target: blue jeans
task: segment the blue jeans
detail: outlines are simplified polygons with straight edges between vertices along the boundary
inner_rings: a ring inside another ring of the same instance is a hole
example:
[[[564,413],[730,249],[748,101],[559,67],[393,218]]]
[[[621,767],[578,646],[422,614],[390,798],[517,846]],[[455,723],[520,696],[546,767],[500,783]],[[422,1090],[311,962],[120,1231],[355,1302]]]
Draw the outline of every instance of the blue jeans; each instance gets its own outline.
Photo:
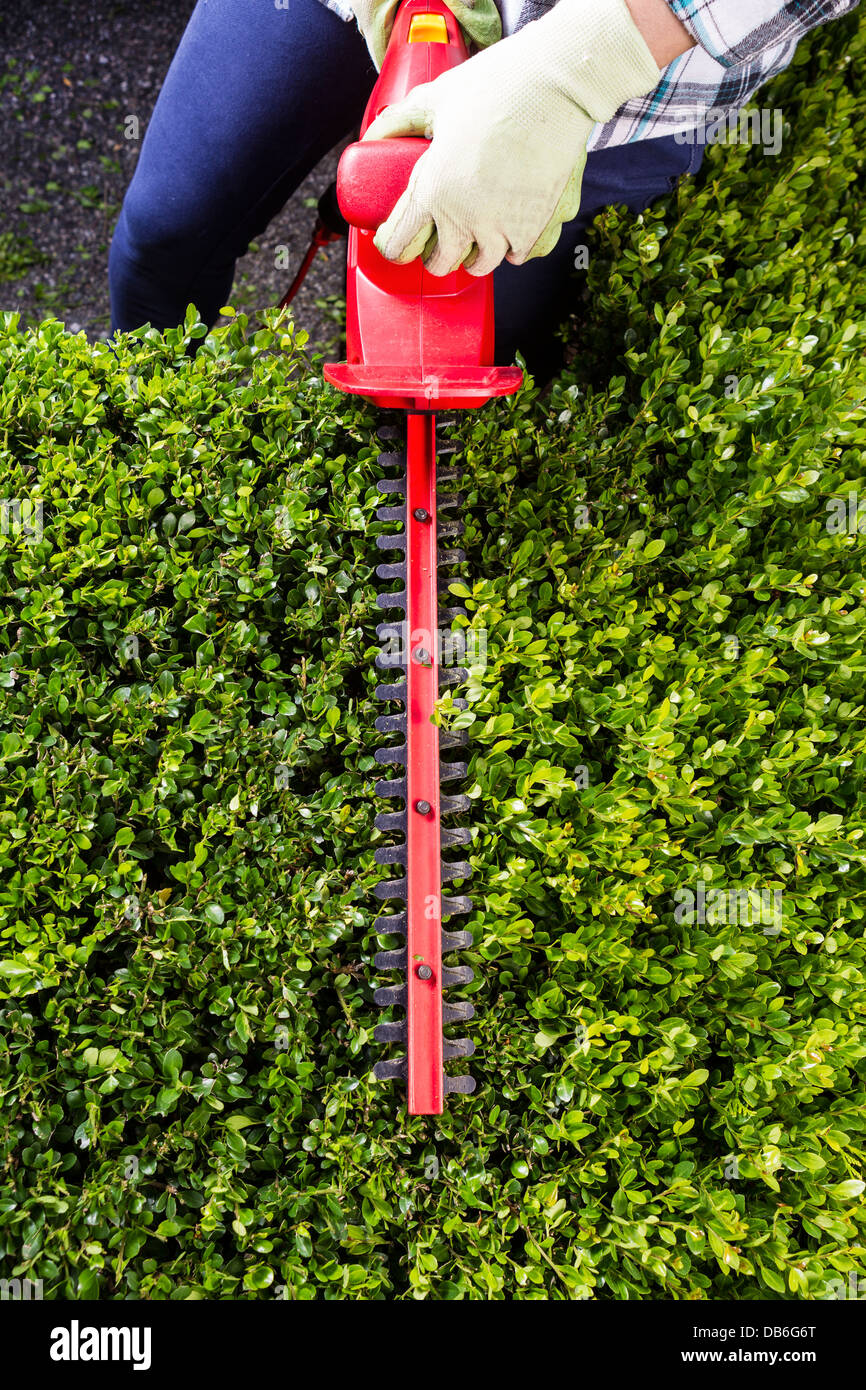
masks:
[[[286,10],[267,0],[198,0],[158,98],[112,240],[109,268],[113,330],[131,330],[147,322],[161,329],[181,323],[188,303],[195,303],[205,322],[213,323],[230,298],[235,264],[323,156],[358,125],[376,75],[357,27],[342,21],[317,0],[291,0]],[[664,137],[591,153],[587,161],[580,212],[549,256],[518,268],[504,263],[496,273],[497,361],[507,362],[562,318],[568,279],[584,228],[603,207],[623,202],[636,212],[674,187],[679,176],[699,166],[703,149]]]

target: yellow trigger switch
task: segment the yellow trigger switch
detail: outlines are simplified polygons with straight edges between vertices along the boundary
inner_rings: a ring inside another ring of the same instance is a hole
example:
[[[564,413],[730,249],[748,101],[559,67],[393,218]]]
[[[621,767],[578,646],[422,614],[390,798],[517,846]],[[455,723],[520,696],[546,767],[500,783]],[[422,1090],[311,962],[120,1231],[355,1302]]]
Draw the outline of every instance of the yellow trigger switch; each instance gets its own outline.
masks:
[[[425,42],[430,43],[449,43],[445,19],[442,15],[427,13],[416,15],[412,18],[409,29],[408,40],[411,43]]]

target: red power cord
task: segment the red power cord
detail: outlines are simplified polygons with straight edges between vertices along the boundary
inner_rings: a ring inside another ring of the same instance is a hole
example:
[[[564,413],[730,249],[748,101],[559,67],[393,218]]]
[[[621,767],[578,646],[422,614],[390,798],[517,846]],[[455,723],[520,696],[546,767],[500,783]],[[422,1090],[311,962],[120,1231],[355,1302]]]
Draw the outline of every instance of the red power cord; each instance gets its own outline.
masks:
[[[293,300],[300,288],[319,249],[332,242],[343,239],[344,234],[327,228],[320,215],[315,225],[313,236],[297,272],[288,290],[279,303],[279,309],[287,307]]]

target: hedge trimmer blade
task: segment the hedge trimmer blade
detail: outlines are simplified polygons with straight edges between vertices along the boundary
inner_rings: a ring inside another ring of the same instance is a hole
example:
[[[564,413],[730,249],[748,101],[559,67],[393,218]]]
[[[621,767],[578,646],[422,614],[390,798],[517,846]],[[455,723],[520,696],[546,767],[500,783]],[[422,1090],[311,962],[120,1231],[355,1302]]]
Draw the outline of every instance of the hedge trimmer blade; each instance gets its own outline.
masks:
[[[466,795],[443,795],[439,785],[465,776],[466,765],[443,760],[440,754],[466,744],[466,734],[441,732],[433,720],[439,691],[466,676],[461,668],[442,669],[440,662],[451,646],[439,630],[465,609],[438,610],[437,534],[456,536],[464,529],[458,520],[438,522],[438,512],[459,503],[459,497],[437,495],[436,425],[433,414],[408,414],[405,452],[380,454],[379,462],[398,467],[398,476],[380,481],[379,490],[403,500],[377,510],[378,519],[401,524],[399,533],[377,538],[380,549],[404,551],[403,562],[378,567],[380,578],[400,581],[402,588],[378,596],[381,609],[402,608],[404,620],[382,623],[377,631],[384,644],[376,665],[398,679],[377,689],[378,698],[402,703],[402,712],[381,717],[375,723],[380,732],[404,735],[402,743],[376,751],[376,761],[403,767],[403,777],[377,783],[379,795],[404,800],[404,809],[378,815],[375,828],[401,834],[403,842],[376,850],[376,863],[403,866],[404,877],[385,880],[374,890],[381,900],[403,899],[403,911],[379,918],[378,931],[402,935],[404,947],[379,953],[374,959],[378,969],[402,971],[403,982],[378,989],[374,998],[381,1007],[400,1006],[406,1011],[403,1020],[379,1024],[375,1035],[378,1041],[402,1043],[404,1050],[398,1058],[377,1063],[373,1074],[379,1079],[401,1078],[406,1081],[409,1114],[439,1114],[448,1092],[472,1093],[476,1084],[471,1076],[447,1076],[443,1062],[474,1053],[470,1039],[445,1039],[442,1025],[470,1019],[475,1011],[469,1003],[444,1003],[442,990],[473,980],[469,966],[443,965],[443,956],[473,944],[468,931],[442,931],[442,920],[471,910],[468,897],[445,895],[442,886],[470,878],[471,868],[464,860],[443,860],[442,850],[469,843],[469,829],[443,826],[442,820],[469,809]],[[438,562],[447,566],[463,559],[462,550],[439,552]],[[439,472],[439,484],[454,478]]]
[[[467,675],[461,668],[440,669],[445,649],[439,627],[463,609],[438,610],[437,538],[461,534],[460,521],[439,520],[439,513],[459,504],[460,497],[437,495],[436,411],[473,408],[520,389],[521,369],[493,365],[495,334],[492,275],[475,277],[461,267],[447,276],[431,276],[419,258],[402,265],[385,260],[375,246],[374,232],[389,215],[428,143],[421,137],[356,142],[342,152],[336,185],[340,209],[350,226],[347,259],[346,362],[324,364],[325,378],[339,389],[406,413],[406,437],[401,451],[380,455],[380,462],[400,470],[378,485],[394,502],[378,510],[378,519],[399,524],[399,533],[378,537],[379,548],[404,552],[401,562],[380,565],[378,575],[401,586],[378,597],[382,609],[401,609],[404,617],[378,627],[385,644],[377,664],[393,677],[377,694],[403,707],[376,720],[380,732],[402,735],[402,743],[377,751],[377,761],[403,768],[402,777],[377,783],[381,796],[402,799],[404,808],[379,814],[375,827],[403,838],[375,851],[378,864],[401,866],[404,875],[378,884],[377,897],[404,907],[377,919],[379,932],[403,936],[404,947],[376,954],[377,968],[402,972],[402,981],[376,990],[377,1004],[404,1009],[404,1018],[378,1025],[377,1040],[402,1044],[402,1054],[374,1066],[377,1079],[405,1078],[411,1114],[441,1114],[446,1093],[474,1091],[472,1077],[446,1075],[444,1063],[475,1051],[471,1040],[445,1037],[443,1027],[472,1018],[474,1011],[467,1002],[443,1002],[443,990],[472,981],[469,967],[443,963],[443,958],[472,944],[469,932],[443,930],[442,921],[471,910],[469,898],[442,886],[458,886],[471,874],[467,862],[443,858],[442,851],[468,844],[469,830],[442,822],[469,809],[466,795],[441,795],[440,784],[461,778],[467,768],[440,756],[465,743],[465,734],[441,732],[433,720],[440,690]],[[384,60],[362,122],[362,136],[377,114],[422,84],[467,60],[469,53],[458,23],[444,0],[402,0]],[[438,554],[442,566],[462,561],[462,551],[450,550]],[[439,484],[452,481],[440,472]]]

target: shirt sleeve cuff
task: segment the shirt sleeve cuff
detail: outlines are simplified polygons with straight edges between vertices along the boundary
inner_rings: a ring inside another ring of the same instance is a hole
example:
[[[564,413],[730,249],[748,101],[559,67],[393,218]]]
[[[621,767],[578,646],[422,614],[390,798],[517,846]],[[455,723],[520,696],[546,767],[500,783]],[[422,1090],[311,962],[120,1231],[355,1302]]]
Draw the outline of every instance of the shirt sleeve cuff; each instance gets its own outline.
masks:
[[[669,7],[701,48],[722,65],[728,67],[756,59],[767,49],[797,42],[807,32],[818,25],[839,17],[855,7],[858,0],[800,0],[795,5],[780,0],[668,0]]]

